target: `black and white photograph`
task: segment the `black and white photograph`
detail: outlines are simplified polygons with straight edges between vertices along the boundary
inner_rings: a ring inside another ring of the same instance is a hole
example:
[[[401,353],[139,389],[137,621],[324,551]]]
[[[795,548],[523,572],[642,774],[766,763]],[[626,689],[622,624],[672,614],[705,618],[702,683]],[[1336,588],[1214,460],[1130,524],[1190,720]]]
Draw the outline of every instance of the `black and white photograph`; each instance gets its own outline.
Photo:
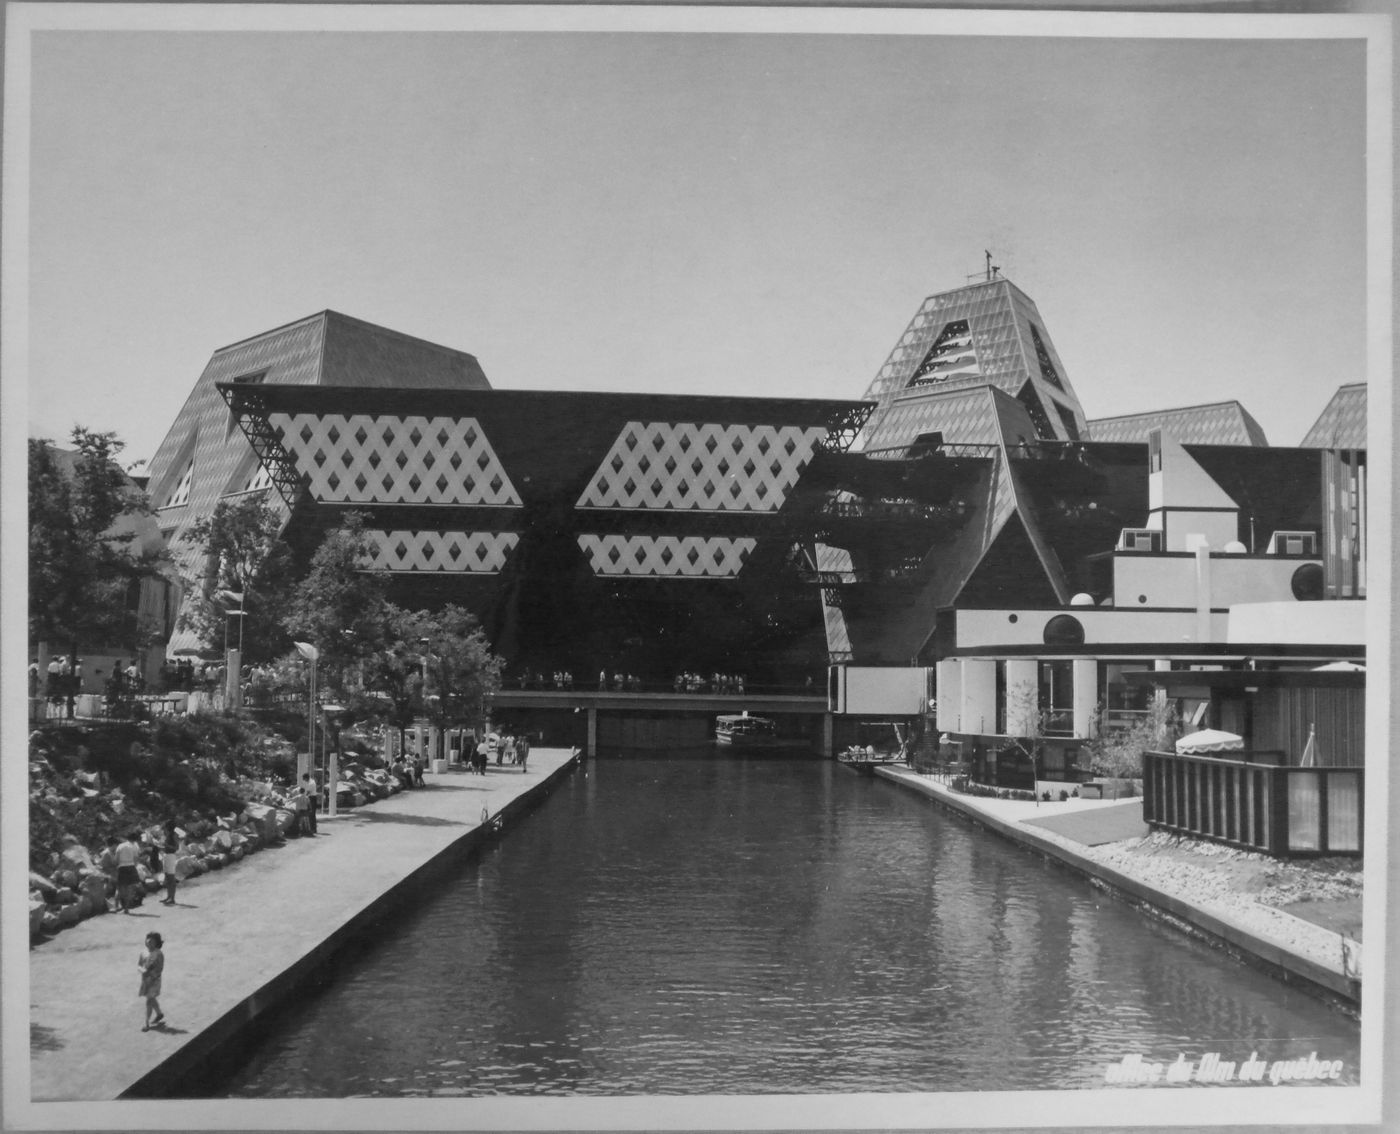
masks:
[[[1357,1128],[1386,1118],[1392,781],[1392,24],[1384,13],[544,4],[57,4],[6,7],[0,409],[3,860],[3,1123],[6,1129],[898,1129],[1256,1125]]]

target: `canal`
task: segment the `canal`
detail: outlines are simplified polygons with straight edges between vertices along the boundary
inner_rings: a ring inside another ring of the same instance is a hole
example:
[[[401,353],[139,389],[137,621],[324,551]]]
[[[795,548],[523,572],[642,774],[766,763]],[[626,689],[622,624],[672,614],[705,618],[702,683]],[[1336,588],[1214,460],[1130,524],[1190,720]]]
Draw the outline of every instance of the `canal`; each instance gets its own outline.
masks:
[[[756,1093],[1050,1089],[1102,1086],[1107,1066],[1134,1054],[1165,1063],[1217,1053],[1225,1060],[1307,1058],[1344,1060],[1343,1082],[1356,1082],[1357,1024],[1313,999],[1110,899],[1078,877],[963,822],[893,784],[824,761],[713,757],[592,760],[425,900],[338,962],[321,989],[289,1012],[220,1091],[232,1097]]]

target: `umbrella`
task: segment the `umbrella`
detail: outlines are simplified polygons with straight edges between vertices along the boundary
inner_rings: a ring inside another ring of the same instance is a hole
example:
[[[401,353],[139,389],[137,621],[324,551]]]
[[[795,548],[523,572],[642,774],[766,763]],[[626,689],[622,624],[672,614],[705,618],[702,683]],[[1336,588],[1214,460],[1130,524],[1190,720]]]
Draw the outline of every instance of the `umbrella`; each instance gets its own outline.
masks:
[[[1176,741],[1176,752],[1180,754],[1196,754],[1243,750],[1244,746],[1243,738],[1235,734],[1215,729],[1206,729],[1188,735]]]

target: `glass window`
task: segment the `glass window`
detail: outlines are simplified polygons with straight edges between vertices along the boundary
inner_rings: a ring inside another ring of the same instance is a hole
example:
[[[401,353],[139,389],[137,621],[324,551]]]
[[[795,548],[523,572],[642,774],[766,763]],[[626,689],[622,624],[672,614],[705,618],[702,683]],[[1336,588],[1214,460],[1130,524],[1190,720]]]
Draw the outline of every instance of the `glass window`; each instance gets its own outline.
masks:
[[[1360,851],[1361,802],[1360,777],[1356,772],[1334,772],[1328,774],[1328,803],[1327,808],[1328,830],[1328,851]]]
[[[1052,736],[1073,736],[1073,665],[1070,660],[1040,662],[1039,668],[1039,708],[1045,722],[1045,734]]]
[[[1288,775],[1288,847],[1292,850],[1320,850],[1320,820],[1319,773],[1304,773],[1292,773]]]

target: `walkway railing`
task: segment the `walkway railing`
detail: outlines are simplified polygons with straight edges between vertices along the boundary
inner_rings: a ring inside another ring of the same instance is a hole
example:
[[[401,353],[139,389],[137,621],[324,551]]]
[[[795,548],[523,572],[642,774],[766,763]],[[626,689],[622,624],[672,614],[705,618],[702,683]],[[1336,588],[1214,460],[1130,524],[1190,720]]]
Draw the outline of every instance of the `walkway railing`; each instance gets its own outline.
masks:
[[[1144,820],[1153,827],[1216,841],[1278,857],[1362,854],[1364,773],[1360,767],[1299,767],[1207,756],[1146,752],[1144,756]]]

